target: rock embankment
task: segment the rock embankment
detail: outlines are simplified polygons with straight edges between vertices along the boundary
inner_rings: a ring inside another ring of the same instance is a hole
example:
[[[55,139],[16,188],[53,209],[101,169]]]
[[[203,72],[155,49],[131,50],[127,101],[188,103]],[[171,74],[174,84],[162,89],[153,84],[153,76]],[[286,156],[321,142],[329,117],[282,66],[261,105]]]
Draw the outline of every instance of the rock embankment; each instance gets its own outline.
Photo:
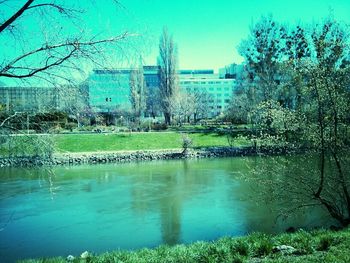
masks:
[[[207,147],[209,148],[195,149],[190,149],[184,153],[181,149],[165,150],[145,150],[139,151],[117,152],[104,152],[82,153],[74,153],[56,154],[49,158],[35,157],[22,157],[0,158],[0,167],[17,166],[31,166],[54,165],[67,165],[88,164],[109,163],[113,163],[137,161],[162,160],[177,159],[209,158],[231,156],[236,156],[249,155],[256,152],[251,148],[212,147]]]

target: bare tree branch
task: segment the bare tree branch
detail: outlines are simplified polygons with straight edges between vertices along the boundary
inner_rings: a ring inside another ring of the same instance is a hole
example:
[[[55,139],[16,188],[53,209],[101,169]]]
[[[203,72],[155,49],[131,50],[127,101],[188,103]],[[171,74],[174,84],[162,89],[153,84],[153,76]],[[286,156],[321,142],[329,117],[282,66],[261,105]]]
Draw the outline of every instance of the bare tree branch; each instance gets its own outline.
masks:
[[[1,122],[0,127],[1,127],[9,120],[14,117],[19,113],[17,112],[15,112],[15,113],[6,118]]]
[[[98,45],[108,43],[112,43],[117,42],[126,38],[133,35],[126,32],[118,36],[106,39],[99,40],[81,41],[77,39],[54,45],[46,45],[39,48],[26,53],[18,57],[13,60],[0,70],[0,77],[15,78],[19,79],[32,77],[33,76],[40,72],[43,72],[51,68],[59,66],[70,59],[72,57],[78,52],[83,55],[89,53],[85,50],[89,48],[94,48]],[[64,55],[57,53],[58,57],[51,55],[47,56],[44,64],[39,66],[35,68],[31,67],[19,66],[15,66],[15,64],[20,62],[31,57],[31,56],[40,54],[46,51],[50,52],[54,52],[58,51],[64,49],[65,53]],[[18,69],[29,71],[23,74],[17,73],[16,72]]]
[[[17,12],[2,24],[0,26],[0,33],[8,27],[17,19],[24,13],[33,2],[35,0],[28,0]]]

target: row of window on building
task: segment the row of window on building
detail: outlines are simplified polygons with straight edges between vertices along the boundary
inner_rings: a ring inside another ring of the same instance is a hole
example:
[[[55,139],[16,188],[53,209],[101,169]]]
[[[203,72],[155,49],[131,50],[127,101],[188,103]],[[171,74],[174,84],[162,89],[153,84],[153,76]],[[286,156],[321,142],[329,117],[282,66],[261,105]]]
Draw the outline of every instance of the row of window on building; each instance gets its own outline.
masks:
[[[131,105],[130,100],[130,78],[131,72],[136,69],[97,69],[92,71],[88,78],[82,83],[81,88],[84,92],[88,106],[96,112],[104,112],[111,111],[115,109],[130,109]],[[212,117],[224,112],[227,108],[234,93],[236,86],[236,80],[233,78],[227,78],[227,76],[237,75],[237,67],[235,67],[233,73],[227,74],[221,70],[219,74],[215,74],[213,70],[179,70],[178,75],[180,92],[191,94],[195,94],[199,92],[208,94],[207,98]],[[43,108],[60,108],[65,95],[67,94],[58,92],[56,88],[45,87],[41,88],[37,87],[0,87],[0,104],[4,106],[7,111],[12,110],[18,111],[27,110],[37,111]],[[143,66],[144,78],[148,91],[159,92],[160,80],[158,66]]]

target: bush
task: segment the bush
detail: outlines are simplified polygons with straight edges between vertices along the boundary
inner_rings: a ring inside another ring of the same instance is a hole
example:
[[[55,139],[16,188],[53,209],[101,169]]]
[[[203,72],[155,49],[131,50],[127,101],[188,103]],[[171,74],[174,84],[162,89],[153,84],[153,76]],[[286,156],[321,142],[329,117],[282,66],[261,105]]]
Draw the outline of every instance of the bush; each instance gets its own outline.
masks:
[[[70,122],[65,125],[65,129],[72,131],[73,131],[73,129],[77,128],[77,124],[72,122]]]
[[[158,131],[162,130],[166,130],[168,128],[166,124],[164,123],[155,123],[153,124],[152,125],[152,130]]]
[[[258,256],[265,256],[271,254],[273,248],[273,244],[270,239],[262,239],[260,242],[260,243],[257,248],[256,252]]]
[[[313,253],[314,249],[312,246],[312,239],[313,239],[311,234],[303,230],[300,230],[292,236],[292,244],[294,244],[296,249],[298,250],[299,254],[309,254]]]
[[[245,242],[241,240],[238,240],[233,246],[233,250],[236,254],[237,253],[242,256],[248,256],[249,252],[249,245]]]
[[[187,153],[189,147],[190,148],[192,146],[193,142],[191,138],[186,134],[187,135],[183,135],[182,138],[182,145],[183,153]]]
[[[330,235],[325,235],[320,238],[317,248],[317,250],[321,251],[325,251],[329,249],[330,247],[336,243],[336,239]]]

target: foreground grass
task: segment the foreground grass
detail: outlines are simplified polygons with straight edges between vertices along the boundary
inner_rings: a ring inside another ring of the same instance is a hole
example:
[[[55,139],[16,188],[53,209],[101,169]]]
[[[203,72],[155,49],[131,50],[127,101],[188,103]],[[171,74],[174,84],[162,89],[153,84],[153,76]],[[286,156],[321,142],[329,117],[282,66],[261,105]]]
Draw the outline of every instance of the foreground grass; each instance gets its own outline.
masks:
[[[54,138],[55,143],[59,152],[85,152],[108,151],[148,150],[165,149],[173,149],[182,147],[182,138],[183,134],[175,132],[158,132],[156,133],[129,133],[107,134],[72,134],[56,135]],[[213,133],[208,134],[202,133],[187,134],[193,141],[193,147],[227,146],[229,146],[226,136]],[[241,146],[245,142],[237,140],[235,146]]]
[[[274,236],[257,233],[245,237],[237,238],[223,238],[213,242],[197,242],[189,245],[161,246],[154,249],[145,249],[134,251],[115,251],[97,255],[90,254],[86,259],[75,258],[72,262],[123,262],[127,263],[154,262],[186,262],[190,263],[201,262],[303,262],[350,262],[350,229],[346,229],[338,232],[334,232],[327,230],[321,230],[309,232],[301,230],[295,233],[291,234],[286,233]],[[27,263],[59,263],[68,262],[62,257],[57,258],[43,259],[36,259],[21,261]],[[291,253],[283,252],[276,252],[274,248],[280,245],[286,245],[294,247],[295,251]]]

